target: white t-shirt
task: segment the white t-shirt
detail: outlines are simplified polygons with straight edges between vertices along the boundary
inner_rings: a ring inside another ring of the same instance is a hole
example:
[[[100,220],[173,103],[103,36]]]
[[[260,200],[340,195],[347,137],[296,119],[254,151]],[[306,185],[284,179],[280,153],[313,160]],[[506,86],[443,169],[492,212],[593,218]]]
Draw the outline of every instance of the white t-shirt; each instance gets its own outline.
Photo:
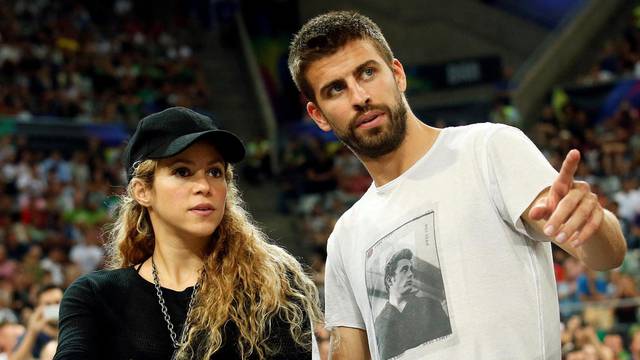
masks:
[[[620,191],[614,194],[614,199],[619,205],[619,210],[618,212],[620,216],[628,221],[633,221],[638,213],[640,213],[640,189],[634,189],[630,191]]]
[[[443,129],[431,149],[401,176],[380,187],[371,186],[362,198],[341,217],[328,241],[325,288],[327,328],[342,326],[367,330],[369,347],[373,359],[561,359],[559,311],[550,243],[529,236],[520,217],[538,194],[552,183],[557,174],[531,141],[519,129],[497,124],[477,124]],[[394,269],[394,255],[407,254],[407,248],[411,256],[409,261],[399,262]]]
[[[76,245],[71,249],[70,256],[71,261],[78,265],[81,269],[83,274],[85,274],[96,270],[99,265],[103,262],[104,258],[104,251],[101,246],[93,245],[86,245],[85,243]]]

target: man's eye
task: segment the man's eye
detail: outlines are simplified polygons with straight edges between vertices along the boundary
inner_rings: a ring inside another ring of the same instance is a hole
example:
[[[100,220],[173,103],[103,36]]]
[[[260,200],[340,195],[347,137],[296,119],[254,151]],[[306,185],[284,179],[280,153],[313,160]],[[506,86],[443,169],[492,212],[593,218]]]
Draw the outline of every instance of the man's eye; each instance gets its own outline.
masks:
[[[331,86],[329,90],[329,93],[331,96],[336,95],[344,89],[343,85],[339,84],[334,84],[336,85]]]
[[[372,77],[374,75],[375,71],[373,68],[369,67],[363,70],[363,76],[366,78]]]
[[[186,177],[190,175],[190,171],[189,169],[184,167],[181,167],[174,170],[174,174],[175,174],[181,177]]]

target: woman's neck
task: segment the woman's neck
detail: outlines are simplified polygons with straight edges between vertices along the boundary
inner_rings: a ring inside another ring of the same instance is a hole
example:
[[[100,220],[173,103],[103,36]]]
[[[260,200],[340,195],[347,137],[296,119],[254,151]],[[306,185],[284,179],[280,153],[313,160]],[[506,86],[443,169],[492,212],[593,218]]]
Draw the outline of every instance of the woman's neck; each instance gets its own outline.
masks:
[[[198,280],[203,266],[204,256],[204,246],[188,246],[181,242],[157,241],[152,257],[146,260],[143,264],[140,270],[141,276],[150,282],[154,282],[152,259],[157,270],[160,286],[173,290],[181,291],[188,287],[194,286]]]

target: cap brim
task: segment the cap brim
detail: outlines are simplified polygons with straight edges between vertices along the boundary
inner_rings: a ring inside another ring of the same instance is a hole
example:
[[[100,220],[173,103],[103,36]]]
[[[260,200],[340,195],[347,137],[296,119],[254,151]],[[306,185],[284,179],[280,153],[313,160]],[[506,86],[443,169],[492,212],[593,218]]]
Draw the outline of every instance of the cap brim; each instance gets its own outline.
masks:
[[[165,145],[159,147],[149,154],[147,157],[151,159],[157,159],[169,157],[176,155],[183,151],[198,140],[208,140],[213,144],[227,163],[236,163],[242,160],[245,155],[245,148],[241,140],[232,133],[222,130],[209,130],[203,132],[188,134],[177,138]]]

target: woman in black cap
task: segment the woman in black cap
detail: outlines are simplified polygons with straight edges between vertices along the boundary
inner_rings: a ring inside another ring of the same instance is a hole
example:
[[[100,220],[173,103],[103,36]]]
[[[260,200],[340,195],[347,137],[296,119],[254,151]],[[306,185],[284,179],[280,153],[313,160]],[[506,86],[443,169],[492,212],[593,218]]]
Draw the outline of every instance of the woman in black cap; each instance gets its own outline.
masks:
[[[113,270],[98,271],[81,277],[66,290],[61,306],[59,345],[55,359],[299,359],[311,357],[311,322],[320,321],[316,288],[295,259],[284,250],[268,242],[265,236],[250,220],[244,209],[234,182],[231,163],[242,160],[245,148],[235,135],[218,129],[210,118],[185,108],[170,108],[141,120],[125,151],[128,182],[127,195],[123,196],[117,218],[110,232],[109,249]]]

